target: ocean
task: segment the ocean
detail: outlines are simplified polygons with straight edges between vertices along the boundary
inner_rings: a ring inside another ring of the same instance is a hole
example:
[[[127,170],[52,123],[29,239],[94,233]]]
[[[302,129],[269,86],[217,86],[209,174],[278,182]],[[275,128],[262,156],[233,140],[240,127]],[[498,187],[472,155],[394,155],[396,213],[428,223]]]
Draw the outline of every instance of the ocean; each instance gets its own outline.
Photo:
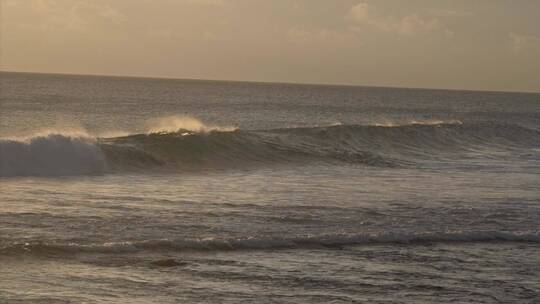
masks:
[[[0,303],[540,303],[540,94],[520,93],[212,81],[14,73],[1,72],[0,77]]]

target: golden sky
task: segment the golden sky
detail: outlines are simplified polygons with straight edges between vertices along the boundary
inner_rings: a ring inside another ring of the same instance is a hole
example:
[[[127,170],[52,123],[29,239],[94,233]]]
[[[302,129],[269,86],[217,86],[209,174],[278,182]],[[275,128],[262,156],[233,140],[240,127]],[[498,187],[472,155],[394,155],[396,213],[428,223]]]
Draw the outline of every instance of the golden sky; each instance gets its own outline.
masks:
[[[16,71],[236,80],[367,85],[491,90],[540,91],[540,0],[498,1],[494,0],[190,0],[0,0],[0,70]]]

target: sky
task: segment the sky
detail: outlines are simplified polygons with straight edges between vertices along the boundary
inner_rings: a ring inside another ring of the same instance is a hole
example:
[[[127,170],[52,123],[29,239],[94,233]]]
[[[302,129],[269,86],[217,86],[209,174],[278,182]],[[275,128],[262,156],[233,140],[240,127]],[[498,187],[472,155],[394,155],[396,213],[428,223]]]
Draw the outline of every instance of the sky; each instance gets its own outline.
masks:
[[[339,84],[507,91],[540,91],[540,1],[536,0],[327,0],[0,0],[0,70],[8,71],[210,79],[281,82]]]

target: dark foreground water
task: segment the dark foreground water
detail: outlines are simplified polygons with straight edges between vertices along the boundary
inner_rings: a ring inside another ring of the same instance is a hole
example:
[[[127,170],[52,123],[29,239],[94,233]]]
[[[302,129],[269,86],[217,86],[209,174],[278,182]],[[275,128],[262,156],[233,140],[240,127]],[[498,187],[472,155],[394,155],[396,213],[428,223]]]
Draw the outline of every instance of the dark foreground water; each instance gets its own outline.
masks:
[[[540,94],[532,94],[299,85],[0,73],[0,303],[507,303],[540,303]]]

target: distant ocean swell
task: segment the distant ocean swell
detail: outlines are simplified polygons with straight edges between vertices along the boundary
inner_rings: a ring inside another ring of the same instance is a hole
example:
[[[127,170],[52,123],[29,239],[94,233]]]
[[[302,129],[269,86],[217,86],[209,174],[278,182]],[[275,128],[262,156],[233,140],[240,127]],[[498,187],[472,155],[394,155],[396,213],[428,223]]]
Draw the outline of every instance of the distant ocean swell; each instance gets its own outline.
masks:
[[[189,129],[168,129],[164,131],[154,130],[150,133],[108,138],[94,138],[84,135],[74,135],[55,133],[20,139],[0,139],[0,176],[51,176],[101,174],[143,169],[159,168],[171,170],[194,170],[220,168],[242,168],[246,166],[268,165],[281,163],[292,164],[317,162],[340,162],[380,167],[407,167],[425,159],[447,158],[469,151],[481,154],[490,150],[507,150],[522,149],[536,151],[540,144],[540,131],[510,124],[490,123],[465,123],[452,121],[448,122],[413,122],[403,125],[339,125],[324,127],[291,128],[266,130],[244,130],[209,128],[201,124]]]
[[[540,243],[540,231],[522,232],[484,231],[458,232],[404,233],[358,234],[315,235],[282,237],[254,237],[231,239],[208,238],[204,239],[179,239],[175,240],[163,239],[104,243],[98,244],[87,244],[52,242],[41,241],[37,242],[27,242],[13,243],[0,245],[0,255],[15,255],[25,253],[36,255],[49,254],[105,253],[155,252],[166,251],[204,251],[249,250],[292,249],[315,248],[337,248],[344,246],[379,244],[405,244],[444,243],[455,242],[468,243],[491,242],[521,242]]]

